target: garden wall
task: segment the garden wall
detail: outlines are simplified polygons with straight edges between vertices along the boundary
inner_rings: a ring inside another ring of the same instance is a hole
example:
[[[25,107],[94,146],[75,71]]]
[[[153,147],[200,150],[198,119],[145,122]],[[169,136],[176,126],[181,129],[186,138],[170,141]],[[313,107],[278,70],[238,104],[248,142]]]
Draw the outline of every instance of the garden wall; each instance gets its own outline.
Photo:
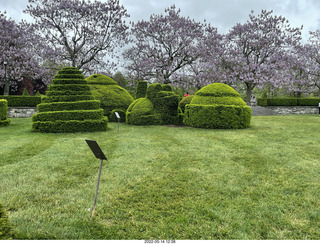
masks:
[[[266,106],[266,108],[268,108],[280,114],[318,114],[319,112],[319,111],[318,107],[312,106]]]
[[[37,108],[35,107],[9,107],[8,110],[8,118],[27,118],[32,117],[33,114],[37,114]]]

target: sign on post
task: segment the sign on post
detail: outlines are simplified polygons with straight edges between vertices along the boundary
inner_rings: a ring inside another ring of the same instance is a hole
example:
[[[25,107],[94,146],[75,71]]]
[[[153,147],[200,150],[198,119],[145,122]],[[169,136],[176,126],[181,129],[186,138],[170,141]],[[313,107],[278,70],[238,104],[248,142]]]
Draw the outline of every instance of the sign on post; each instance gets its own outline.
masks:
[[[96,205],[98,192],[100,179],[101,175],[102,168],[103,164],[103,160],[107,160],[106,156],[105,155],[101,149],[96,141],[92,140],[85,140],[93,153],[94,154],[96,158],[100,159],[101,161],[99,172],[97,185],[95,197],[94,202],[91,219],[92,220],[94,216],[95,212],[95,207]]]
[[[120,120],[120,116],[118,112],[115,112],[115,114],[118,120],[118,125],[117,134],[119,134],[119,128]]]

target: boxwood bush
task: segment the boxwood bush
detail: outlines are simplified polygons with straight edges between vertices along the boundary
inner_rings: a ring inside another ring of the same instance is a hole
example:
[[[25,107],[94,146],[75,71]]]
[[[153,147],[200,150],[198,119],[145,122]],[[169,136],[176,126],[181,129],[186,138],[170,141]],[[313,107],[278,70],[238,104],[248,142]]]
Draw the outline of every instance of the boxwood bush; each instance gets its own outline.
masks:
[[[139,81],[137,88],[136,95],[136,99],[143,98],[147,97],[146,96],[147,91],[148,83],[147,81]]]
[[[183,120],[182,110],[178,108],[179,98],[173,91],[172,93],[172,88],[168,85],[162,85],[158,83],[154,83],[148,86],[146,98],[141,98],[134,101],[129,107],[127,111],[127,123],[131,124],[140,125],[150,125],[173,124],[181,124]]]
[[[103,116],[103,109],[100,108],[100,102],[94,99],[90,91],[90,87],[86,83],[80,70],[72,67],[67,67],[60,70],[53,80],[53,84],[50,86],[46,96],[42,99],[42,103],[37,106],[38,110],[38,114],[32,116],[32,130],[36,132],[67,133],[78,132],[97,131],[105,131],[107,127],[108,118]]]
[[[189,105],[191,101],[194,97],[194,95],[189,95],[189,96],[182,98],[182,99],[179,103],[179,107],[184,114],[185,108],[185,107],[188,103]]]
[[[185,108],[185,124],[194,127],[214,129],[237,129],[250,127],[252,109],[246,105],[244,101],[241,99],[240,94],[228,85],[219,83],[214,83],[199,90],[195,95],[190,104],[187,104]]]
[[[112,115],[112,111],[115,109],[126,111],[129,106],[134,100],[132,96],[130,95],[128,91],[118,85],[117,82],[112,79],[111,78],[101,74],[94,74],[96,75],[89,76],[86,80],[90,87],[92,93],[95,99],[99,100],[101,102],[101,106],[104,110],[104,115],[108,116],[110,122],[117,122],[118,120]]]
[[[14,234],[13,235],[13,230],[11,225],[10,224],[8,216],[5,210],[3,205],[0,202],[0,240],[10,240],[12,239]]]
[[[7,100],[1,99],[0,100],[0,127],[7,126],[10,124],[10,121],[7,116],[8,111]]]

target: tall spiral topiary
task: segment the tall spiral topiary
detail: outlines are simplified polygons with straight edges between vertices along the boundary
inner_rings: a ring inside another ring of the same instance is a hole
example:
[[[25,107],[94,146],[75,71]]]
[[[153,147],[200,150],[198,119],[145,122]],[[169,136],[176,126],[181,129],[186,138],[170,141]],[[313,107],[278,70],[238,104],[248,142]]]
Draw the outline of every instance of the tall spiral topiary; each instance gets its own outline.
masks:
[[[108,118],[103,116],[103,109],[100,108],[100,101],[94,100],[89,87],[81,71],[73,67],[68,67],[60,70],[52,81],[52,85],[50,85],[45,97],[42,98],[42,103],[37,106],[39,114],[33,115],[32,131],[37,132],[65,133],[80,132],[103,131],[107,129]]]
[[[252,109],[246,105],[237,91],[225,84],[218,83],[214,83],[199,90],[189,104],[185,108],[185,124],[192,127],[226,129],[235,129],[246,128],[250,126],[250,124]]]
[[[0,127],[4,126],[8,126],[10,123],[10,121],[7,116],[8,111],[7,100],[3,99],[0,99]]]

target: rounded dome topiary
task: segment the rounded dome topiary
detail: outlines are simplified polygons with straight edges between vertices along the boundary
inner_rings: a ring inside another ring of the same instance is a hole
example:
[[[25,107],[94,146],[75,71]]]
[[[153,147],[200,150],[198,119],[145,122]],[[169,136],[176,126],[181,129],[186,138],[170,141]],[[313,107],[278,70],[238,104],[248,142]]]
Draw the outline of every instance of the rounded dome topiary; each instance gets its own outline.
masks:
[[[246,128],[250,126],[250,124],[252,109],[245,104],[238,92],[226,84],[218,83],[214,83],[199,90],[189,104],[185,105],[185,124],[190,126],[204,128],[233,129]]]
[[[118,120],[114,120],[114,118],[111,114],[114,109],[118,109],[126,111],[129,106],[134,100],[127,90],[119,86],[116,81],[102,74],[96,74],[89,76],[86,80],[90,87],[92,94],[95,98],[101,102],[101,106],[104,110],[104,115],[108,116],[110,121],[116,122]]]

